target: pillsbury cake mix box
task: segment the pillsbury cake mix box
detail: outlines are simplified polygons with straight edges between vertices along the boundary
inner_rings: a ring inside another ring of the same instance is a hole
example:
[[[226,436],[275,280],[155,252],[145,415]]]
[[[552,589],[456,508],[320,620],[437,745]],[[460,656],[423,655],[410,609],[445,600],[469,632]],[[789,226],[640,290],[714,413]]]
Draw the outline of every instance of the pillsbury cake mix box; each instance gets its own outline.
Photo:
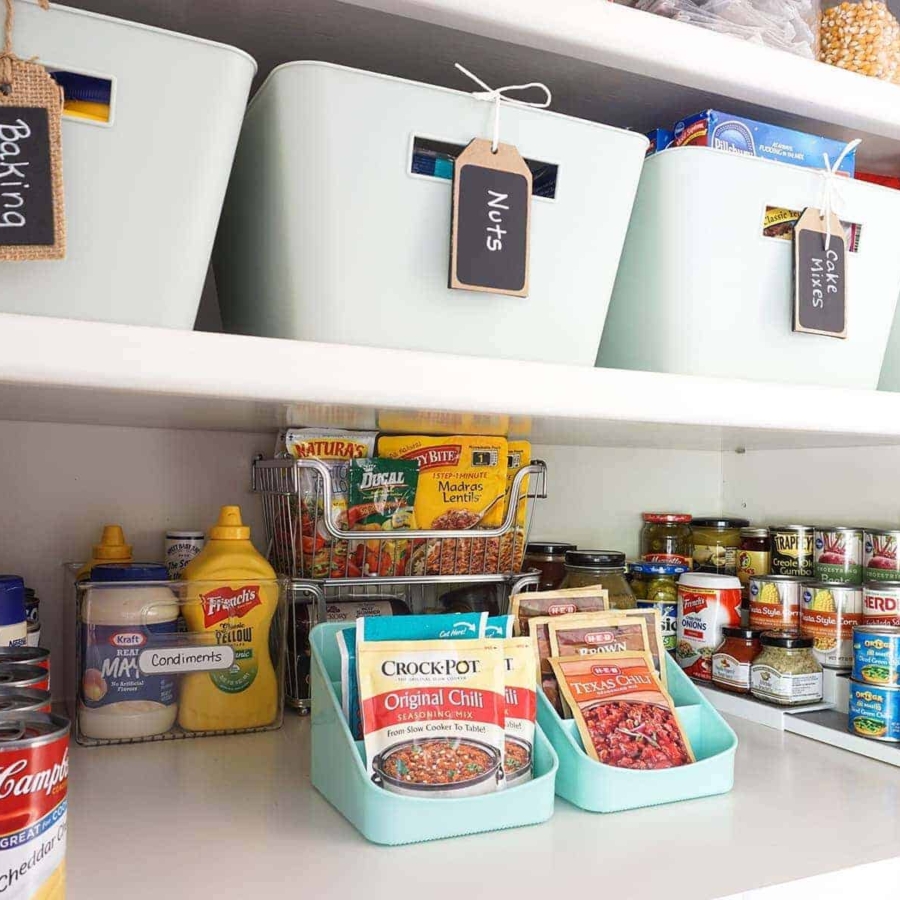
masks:
[[[821,169],[824,167],[823,153],[827,153],[829,160],[834,164],[846,145],[842,142],[808,134],[790,129],[754,121],[741,116],[715,110],[707,110],[681,120],[675,125],[672,146],[705,146],[740,154],[778,161],[802,167]],[[855,149],[840,162],[839,173],[853,178],[855,169]]]

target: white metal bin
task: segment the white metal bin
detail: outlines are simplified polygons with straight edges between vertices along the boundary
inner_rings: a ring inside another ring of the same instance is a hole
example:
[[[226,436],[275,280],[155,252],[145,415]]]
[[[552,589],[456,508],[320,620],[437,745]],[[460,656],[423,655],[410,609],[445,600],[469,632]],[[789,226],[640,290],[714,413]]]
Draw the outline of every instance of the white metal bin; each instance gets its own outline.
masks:
[[[31,1],[15,0],[14,49],[23,58],[37,56],[49,69],[96,76],[111,83],[109,122],[91,121],[64,114],[62,132],[68,255],[61,261],[0,263],[0,312],[31,314],[187,329],[193,328],[255,65],[251,57],[236,48],[56,5],[47,12]]]
[[[858,253],[847,253],[847,339],[792,332],[792,241],[762,235],[766,206],[800,210],[820,203],[823,176],[814,170],[705,148],[670,148],[646,161],[597,360],[598,366],[864,388],[876,388],[900,288],[900,257],[896,245],[900,192],[850,179],[839,180],[840,218],[861,225]]]
[[[491,137],[493,106],[469,94],[318,62],[295,62],[279,67],[269,77],[249,106],[213,258],[223,318],[227,330],[264,336],[592,365],[594,360],[647,143],[645,136],[540,110],[503,105],[499,140],[516,145],[525,159],[558,166],[554,198],[535,196],[532,206],[530,293],[527,299],[447,288],[451,210],[451,180],[414,172],[421,143],[436,142],[462,147],[475,137]]]

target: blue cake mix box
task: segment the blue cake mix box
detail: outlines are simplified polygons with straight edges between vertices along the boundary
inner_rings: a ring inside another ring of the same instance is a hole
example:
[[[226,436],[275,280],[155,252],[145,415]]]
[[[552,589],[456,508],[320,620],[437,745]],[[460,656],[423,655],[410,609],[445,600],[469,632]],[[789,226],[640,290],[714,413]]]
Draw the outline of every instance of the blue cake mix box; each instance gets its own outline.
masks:
[[[646,133],[646,137],[649,139],[650,143],[645,155],[650,156],[669,147],[673,140],[674,136],[672,130],[661,128],[657,128]]]
[[[823,153],[827,153],[832,166],[846,145],[842,142],[752,120],[747,118],[716,110],[707,110],[681,120],[675,125],[672,146],[705,146],[730,152],[778,161],[802,167],[824,169]],[[852,178],[855,171],[855,148],[843,160],[837,171]]]

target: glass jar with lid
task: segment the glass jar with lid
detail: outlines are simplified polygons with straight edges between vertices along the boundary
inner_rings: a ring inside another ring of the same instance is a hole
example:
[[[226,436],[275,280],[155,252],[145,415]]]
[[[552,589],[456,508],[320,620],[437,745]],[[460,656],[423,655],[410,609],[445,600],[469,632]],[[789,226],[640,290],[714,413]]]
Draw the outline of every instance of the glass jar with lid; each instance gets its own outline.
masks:
[[[771,538],[768,528],[744,527],[740,531],[740,546],[738,554],[737,574],[746,592],[751,577],[769,575],[771,567]]]
[[[565,562],[566,573],[561,588],[577,588],[597,585],[606,589],[609,597],[610,607],[614,609],[625,609],[636,608],[636,599],[625,577],[625,553],[617,551],[597,550],[571,550],[566,553]]]
[[[693,538],[693,562],[695,571],[735,576],[737,572],[738,553],[741,545],[741,529],[749,525],[748,519],[725,517],[709,517],[705,518],[694,518],[692,522]]]
[[[712,656],[712,682],[719,687],[730,692],[749,694],[751,687],[751,664],[761,651],[760,637],[763,630],[733,626],[724,626],[722,630],[722,641]]]
[[[692,557],[692,540],[691,515],[676,513],[660,513],[646,512],[642,514],[643,526],[641,532],[641,560],[646,562],[680,564],[690,566]]]
[[[541,572],[537,590],[542,591],[554,590],[561,586],[565,575],[565,555],[570,550],[577,550],[577,546],[571,543],[556,541],[531,541],[527,544],[523,567],[524,572],[536,569]]]
[[[677,615],[677,579],[683,574],[689,571],[689,566],[670,563],[657,563],[642,561],[630,563],[628,567],[631,587],[636,599],[637,608],[654,608],[659,610],[664,647],[667,651],[674,654],[677,641],[676,635]]]
[[[796,705],[821,701],[823,694],[823,671],[821,665],[813,654],[813,638],[788,631],[765,631],[760,637],[762,649],[751,665],[751,693],[758,698],[782,705]]]

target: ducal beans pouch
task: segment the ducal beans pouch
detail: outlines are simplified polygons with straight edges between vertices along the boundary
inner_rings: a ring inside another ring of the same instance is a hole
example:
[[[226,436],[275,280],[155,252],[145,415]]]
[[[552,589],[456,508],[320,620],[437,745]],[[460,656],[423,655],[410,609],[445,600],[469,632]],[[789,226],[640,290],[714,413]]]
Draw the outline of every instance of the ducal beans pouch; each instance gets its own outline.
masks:
[[[506,731],[504,759],[505,787],[515,786],[532,778],[536,708],[536,675],[533,663],[532,638],[520,638],[503,639],[502,643],[505,659],[505,727]]]
[[[348,520],[351,529],[389,531],[416,528],[414,508],[418,479],[418,463],[414,460],[375,459],[358,459],[351,461],[349,471],[349,491]]]
[[[413,642],[358,642],[357,660],[367,772],[375,784],[400,795],[425,798],[466,797],[494,792],[503,781],[506,713],[504,642],[484,639],[469,641],[445,640]]]

